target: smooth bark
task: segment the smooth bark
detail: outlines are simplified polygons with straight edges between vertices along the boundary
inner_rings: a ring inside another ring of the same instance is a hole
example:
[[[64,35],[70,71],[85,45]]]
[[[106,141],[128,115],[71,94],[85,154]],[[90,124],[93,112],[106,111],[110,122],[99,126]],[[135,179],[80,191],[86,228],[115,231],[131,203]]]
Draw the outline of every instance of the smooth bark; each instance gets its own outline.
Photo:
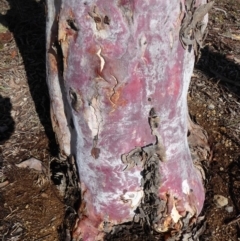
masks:
[[[71,0],[53,1],[48,0],[47,51],[48,82],[51,99],[53,125],[59,141],[62,152],[76,157],[80,179],[82,199],[79,211],[79,220],[74,235],[76,239],[91,240],[102,240],[107,232],[111,231],[115,225],[131,221],[148,223],[156,232],[180,231],[184,225],[192,225],[202,210],[205,195],[201,176],[193,164],[187,140],[188,111],[187,106],[187,93],[195,59],[194,53],[201,39],[198,35],[193,33],[200,23],[201,32],[206,27],[207,17],[199,16],[184,21],[191,11],[207,1],[200,0],[192,7],[192,1],[167,0],[89,0],[83,1]],[[187,24],[183,30],[183,23]]]

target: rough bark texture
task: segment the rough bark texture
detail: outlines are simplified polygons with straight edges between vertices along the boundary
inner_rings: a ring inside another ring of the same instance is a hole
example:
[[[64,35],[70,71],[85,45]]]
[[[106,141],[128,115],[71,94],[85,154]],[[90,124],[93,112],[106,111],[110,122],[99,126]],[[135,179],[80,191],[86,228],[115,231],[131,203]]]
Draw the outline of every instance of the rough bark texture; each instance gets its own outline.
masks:
[[[204,190],[201,176],[193,164],[187,140],[187,92],[194,63],[194,51],[198,50],[206,24],[207,18],[203,18],[210,5],[195,9],[206,1],[200,0],[194,4],[190,1],[176,0],[116,0],[112,1],[100,0],[66,0],[58,1],[48,1],[47,48],[48,83],[51,99],[53,125],[59,141],[62,152],[68,155],[72,154],[76,157],[80,179],[82,197],[79,218],[74,234],[75,240],[103,240],[106,233],[113,232],[115,225],[133,221],[147,224],[157,232],[171,232],[170,238],[193,224],[201,211],[204,200]]]

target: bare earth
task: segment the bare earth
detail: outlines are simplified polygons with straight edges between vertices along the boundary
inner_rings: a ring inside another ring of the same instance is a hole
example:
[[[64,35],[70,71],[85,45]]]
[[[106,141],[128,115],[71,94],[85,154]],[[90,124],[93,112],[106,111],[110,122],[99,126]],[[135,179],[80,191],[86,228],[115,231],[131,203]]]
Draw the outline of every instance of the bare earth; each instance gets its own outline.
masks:
[[[61,173],[68,172],[69,168],[58,154],[58,148],[51,125],[49,109],[49,97],[46,83],[45,64],[45,4],[43,0],[0,0],[0,240],[14,241],[19,240],[29,241],[36,240],[46,240],[50,241],[65,240],[65,235],[73,224],[76,214],[74,210],[78,205],[78,196],[76,190],[68,188],[60,191],[55,184],[61,183]],[[198,124],[204,127],[208,134],[212,152],[211,160],[202,162],[206,173],[206,200],[204,209],[202,214],[206,216],[207,229],[200,240],[205,241],[235,241],[240,240],[240,79],[240,0],[216,0],[215,7],[210,11],[209,34],[205,42],[206,46],[203,50],[194,72],[188,97],[190,114],[193,120]],[[20,168],[15,165],[32,157],[43,162],[43,172],[27,168]],[[214,195],[221,195],[228,199],[228,204],[220,209],[214,202]],[[71,181],[69,177],[66,182],[68,186]]]

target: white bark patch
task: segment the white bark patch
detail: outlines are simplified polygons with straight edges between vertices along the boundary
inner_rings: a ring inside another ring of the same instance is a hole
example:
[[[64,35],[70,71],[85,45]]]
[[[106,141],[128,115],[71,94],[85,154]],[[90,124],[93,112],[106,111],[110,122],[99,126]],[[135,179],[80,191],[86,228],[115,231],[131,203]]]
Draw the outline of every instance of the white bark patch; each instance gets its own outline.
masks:
[[[174,203],[171,213],[172,220],[176,223],[177,223],[182,216],[180,215],[175,206],[175,203]]]
[[[182,183],[182,189],[183,193],[185,193],[187,195],[191,194],[190,193],[190,188],[187,180],[185,179]]]
[[[146,65],[147,63],[147,61],[144,57],[145,52],[147,47],[147,40],[145,35],[141,36],[140,40],[140,44],[142,55],[141,57],[142,59],[145,63]]]
[[[127,192],[121,197],[123,201],[129,201],[131,203],[131,207],[135,209],[140,203],[141,199],[142,199],[144,194],[143,190],[138,190],[140,191],[131,192]]]
[[[97,97],[94,97],[91,101],[89,108],[87,108],[84,114],[86,122],[87,122],[90,130],[91,130],[92,134],[92,138],[93,138],[98,135],[100,127],[102,120],[100,109],[99,102]]]
[[[100,71],[101,73],[103,69],[105,64],[105,60],[104,59],[101,55],[101,48],[100,48],[97,53],[96,53],[100,60]]]
[[[172,50],[174,41],[173,34],[172,29],[171,31],[170,29],[169,36],[169,41],[170,47]]]

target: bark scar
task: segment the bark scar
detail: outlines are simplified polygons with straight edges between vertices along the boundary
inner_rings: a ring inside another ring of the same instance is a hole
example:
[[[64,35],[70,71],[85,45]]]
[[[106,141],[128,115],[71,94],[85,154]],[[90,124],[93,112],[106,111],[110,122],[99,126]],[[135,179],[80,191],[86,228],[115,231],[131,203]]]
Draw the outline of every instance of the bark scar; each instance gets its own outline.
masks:
[[[153,156],[157,158],[160,161],[165,162],[166,160],[166,154],[165,149],[162,142],[162,139],[158,131],[158,128],[160,124],[160,119],[156,112],[154,108],[151,108],[150,112],[149,113],[149,124],[151,131],[152,135],[156,136],[156,140],[155,144],[150,144],[144,147],[137,147],[132,150],[128,153],[122,155],[122,162],[127,165],[124,170],[127,170],[135,166],[144,166],[146,161]]]
[[[106,24],[107,25],[110,25],[110,19],[107,15],[103,16],[100,14],[98,9],[97,6],[94,6],[91,12],[88,13],[89,15],[94,21],[96,25],[96,29],[99,31],[105,29]]]

